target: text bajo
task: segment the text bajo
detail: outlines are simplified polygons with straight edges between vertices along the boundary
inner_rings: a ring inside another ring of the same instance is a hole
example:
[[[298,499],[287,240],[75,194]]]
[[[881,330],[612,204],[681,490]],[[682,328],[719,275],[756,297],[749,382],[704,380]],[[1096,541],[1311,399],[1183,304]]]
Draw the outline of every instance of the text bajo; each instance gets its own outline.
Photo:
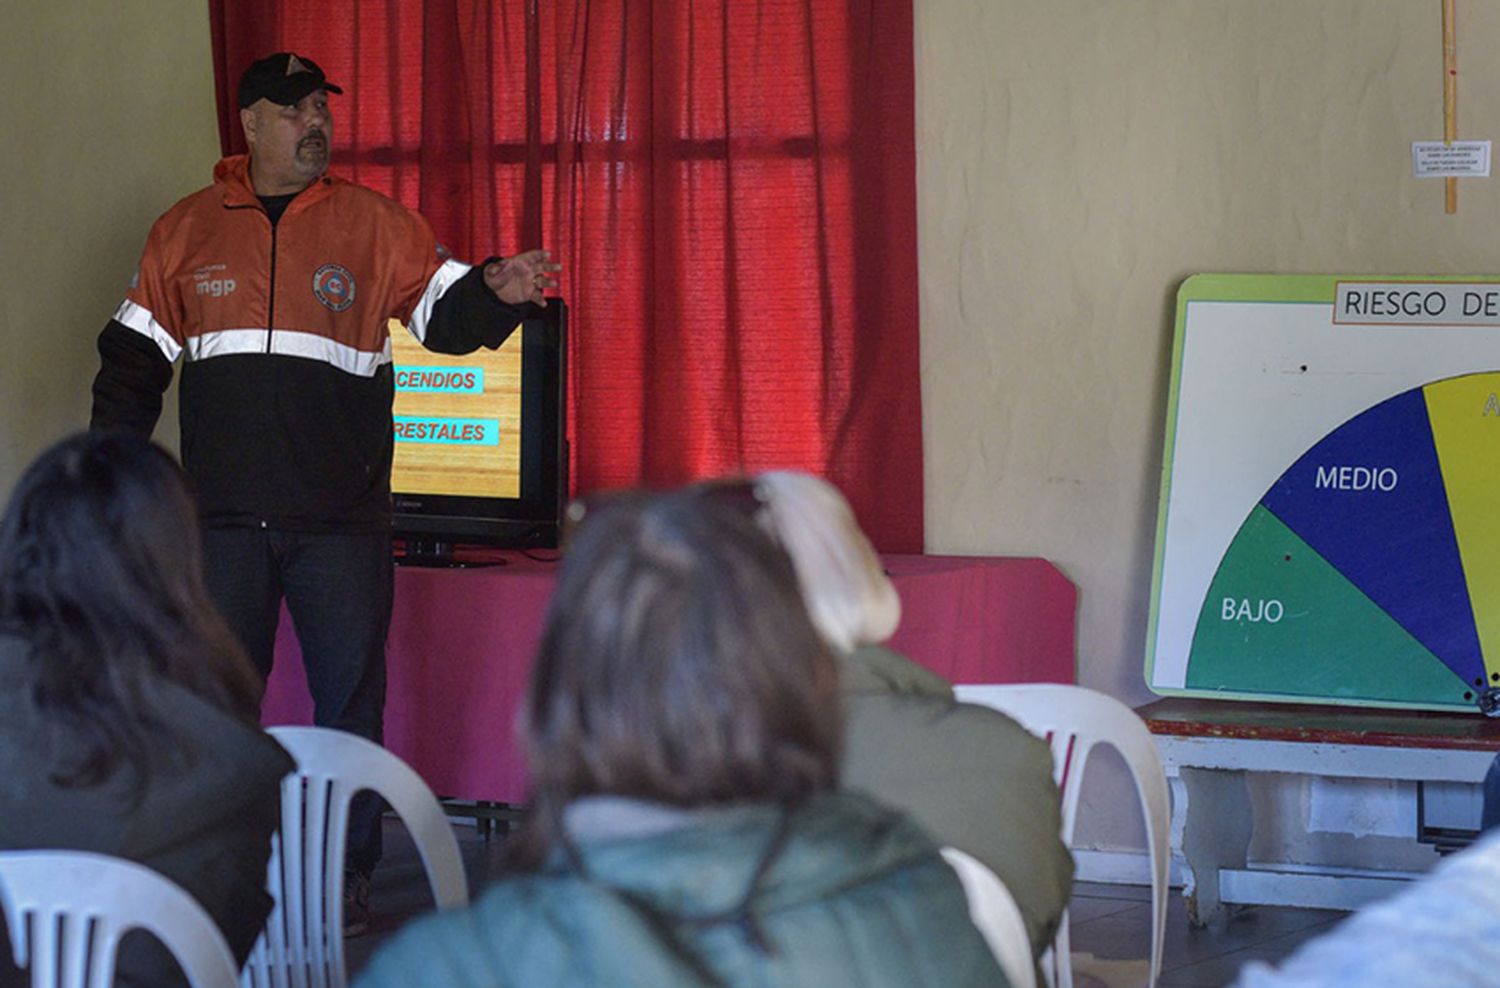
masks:
[[[1254,623],[1278,623],[1284,615],[1283,603],[1275,599],[1260,599],[1253,603],[1248,599],[1240,599],[1226,597],[1222,600],[1221,619],[1225,621],[1248,621]]]

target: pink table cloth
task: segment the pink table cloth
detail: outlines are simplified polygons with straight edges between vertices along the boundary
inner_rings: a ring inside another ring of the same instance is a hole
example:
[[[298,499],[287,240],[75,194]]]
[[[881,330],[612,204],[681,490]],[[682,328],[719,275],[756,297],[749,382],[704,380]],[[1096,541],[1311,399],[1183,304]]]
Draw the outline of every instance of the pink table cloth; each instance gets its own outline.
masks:
[[[385,745],[414,767],[440,796],[511,803],[526,802],[529,783],[513,725],[554,583],[557,564],[506,553],[506,566],[470,569],[399,568],[388,652],[388,689],[385,716]],[[889,646],[957,683],[1074,682],[1076,588],[1044,559],[890,555],[883,557],[903,602],[903,620]],[[263,706],[264,724],[311,724],[312,710],[298,644],[284,610],[276,644],[276,659]]]

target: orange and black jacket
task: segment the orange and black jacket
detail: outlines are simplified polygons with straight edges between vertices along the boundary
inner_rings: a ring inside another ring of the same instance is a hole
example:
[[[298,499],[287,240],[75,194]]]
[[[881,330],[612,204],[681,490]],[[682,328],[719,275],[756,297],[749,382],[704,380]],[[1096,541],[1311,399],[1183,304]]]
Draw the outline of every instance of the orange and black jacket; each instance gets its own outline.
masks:
[[[402,322],[429,350],[459,354],[502,344],[522,318],[521,309],[501,303],[482,281],[482,269],[450,260],[423,217],[376,192],[328,175],[294,197],[274,225],[248,179],[248,157],[234,155],[217,164],[213,185],[180,201],[154,224],[126,299],[98,338],[102,365],[93,386],[92,427],[152,432],[178,356],[185,360],[180,383],[181,448],[184,465],[194,482],[204,523],[211,527],[249,526],[314,531],[377,531],[389,521],[393,384],[388,319]]]

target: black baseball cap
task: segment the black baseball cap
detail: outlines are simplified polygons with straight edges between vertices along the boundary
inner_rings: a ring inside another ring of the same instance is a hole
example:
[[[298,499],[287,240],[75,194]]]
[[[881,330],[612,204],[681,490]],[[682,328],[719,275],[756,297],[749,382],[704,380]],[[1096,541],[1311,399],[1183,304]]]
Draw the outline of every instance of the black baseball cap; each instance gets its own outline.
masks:
[[[310,93],[320,89],[337,94],[342,93],[342,89],[328,81],[322,69],[310,59],[288,52],[279,52],[256,61],[247,68],[240,78],[238,93],[239,108],[246,108],[262,98],[284,106],[294,105]]]

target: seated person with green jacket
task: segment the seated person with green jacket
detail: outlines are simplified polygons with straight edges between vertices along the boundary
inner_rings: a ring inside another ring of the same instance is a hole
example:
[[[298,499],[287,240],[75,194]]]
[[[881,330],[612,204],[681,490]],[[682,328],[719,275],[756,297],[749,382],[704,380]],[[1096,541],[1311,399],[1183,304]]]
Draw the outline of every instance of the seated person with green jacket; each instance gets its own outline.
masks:
[[[1006,980],[969,917],[963,890],[932,839],[901,815],[837,785],[841,736],[835,660],[805,613],[790,562],[751,517],[732,506],[684,492],[662,496],[618,495],[590,508],[567,550],[522,711],[523,731],[535,789],[531,816],[511,849],[511,871],[469,908],[418,920],[375,955],[356,988],[408,986],[675,986],[867,988],[1002,986]]]
[[[813,623],[838,655],[845,719],[844,786],[867,792],[910,815],[940,842],[966,851],[997,874],[1020,906],[1036,958],[1050,946],[1070,897],[1074,863],[1061,835],[1060,803],[1049,746],[999,711],[955,702],[951,685],[934,673],[881,646],[899,625],[901,601],[844,497],[831,484],[802,472],[774,471],[757,475],[752,484],[761,519],[791,558]]]

